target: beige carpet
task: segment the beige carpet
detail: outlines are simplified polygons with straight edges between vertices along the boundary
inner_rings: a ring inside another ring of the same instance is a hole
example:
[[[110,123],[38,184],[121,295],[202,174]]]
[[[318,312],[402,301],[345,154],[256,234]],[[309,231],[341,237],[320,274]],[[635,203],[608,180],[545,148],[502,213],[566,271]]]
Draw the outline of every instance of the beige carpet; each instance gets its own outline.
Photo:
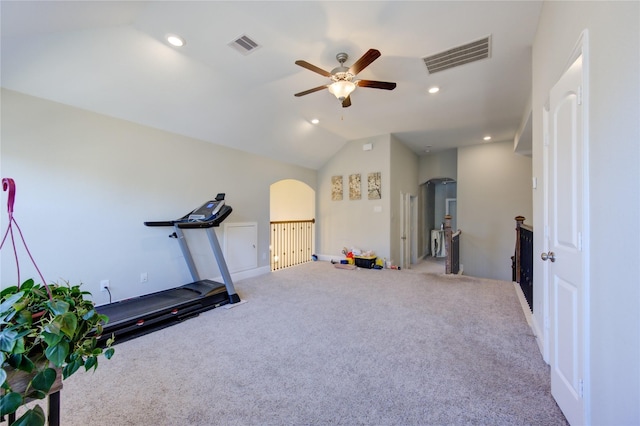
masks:
[[[520,306],[512,283],[405,270],[338,270],[327,262],[314,262],[235,283],[239,294],[249,302],[234,309],[215,309],[180,324],[115,346],[116,354],[111,361],[102,360],[97,373],[80,373],[66,381],[62,394],[62,426],[109,425],[567,425],[565,420],[550,394],[548,365],[544,364]]]

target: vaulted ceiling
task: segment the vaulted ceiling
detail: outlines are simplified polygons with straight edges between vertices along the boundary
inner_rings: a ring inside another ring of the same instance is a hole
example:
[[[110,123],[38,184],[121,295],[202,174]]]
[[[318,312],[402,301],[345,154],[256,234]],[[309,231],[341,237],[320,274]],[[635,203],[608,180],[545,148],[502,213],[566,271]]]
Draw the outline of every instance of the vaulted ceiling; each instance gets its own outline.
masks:
[[[343,1],[339,2],[289,1],[143,1],[139,2],[117,1],[1,1],[1,87],[130,121],[315,169],[334,155],[346,141],[390,133],[419,154],[484,143],[483,136],[490,135],[493,141],[513,141],[527,109],[531,84],[531,50],[542,1]],[[293,94],[329,83],[329,79],[294,64],[301,59],[328,71],[339,65],[336,53],[348,53],[347,67],[373,47],[383,54],[357,76],[363,79],[397,82],[395,91],[358,87],[351,95],[352,106],[345,108],[327,89],[296,98]],[[489,58],[430,74],[423,58],[487,37],[491,38]],[[249,53],[238,51],[229,44],[244,35],[260,45]],[[167,44],[166,34],[179,34],[187,42],[181,49]],[[436,95],[427,93],[435,85],[441,89]]]

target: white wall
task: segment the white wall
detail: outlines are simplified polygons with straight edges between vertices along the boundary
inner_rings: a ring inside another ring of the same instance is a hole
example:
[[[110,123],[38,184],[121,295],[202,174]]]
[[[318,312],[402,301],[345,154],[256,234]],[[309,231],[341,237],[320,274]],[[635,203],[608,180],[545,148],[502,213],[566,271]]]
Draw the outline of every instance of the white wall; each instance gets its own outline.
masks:
[[[542,149],[542,110],[550,89],[566,68],[568,59],[583,30],[588,29],[588,104],[589,131],[588,136],[589,180],[588,212],[590,219],[588,237],[591,255],[589,263],[589,322],[590,360],[586,383],[588,414],[593,425],[640,425],[640,277],[640,147],[640,2],[564,2],[546,1],[543,7],[533,49],[533,173],[540,183],[543,176]],[[534,192],[534,228],[543,229],[543,198],[540,190]],[[534,300],[542,300],[542,264],[536,261],[534,271]],[[539,254],[544,246],[541,233],[534,231],[534,251]],[[538,329],[543,330],[543,313],[536,309],[534,320]]]
[[[319,222],[316,228],[316,238],[319,255],[339,257],[343,247],[350,248],[355,247],[365,250],[374,250],[377,256],[389,258],[390,253],[389,242],[391,213],[390,208],[391,193],[390,138],[389,134],[349,142],[318,171],[318,180],[317,201]],[[382,183],[381,188],[382,198],[378,200],[367,200],[367,175],[374,172],[381,172]],[[350,200],[348,183],[349,175],[359,173],[362,178],[362,198],[358,200]],[[342,176],[344,184],[342,201],[331,201],[331,176]],[[363,150],[363,144],[372,144],[373,149],[368,151]]]
[[[271,183],[287,178],[297,179],[315,189],[316,171],[287,164],[250,154],[9,91],[2,89],[1,175],[16,180],[17,190],[15,216],[38,264],[48,282],[61,279],[83,283],[99,305],[108,302],[108,294],[99,291],[99,281],[109,278],[114,301],[171,287],[192,281],[176,241],[167,237],[172,228],[150,228],[143,225],[144,221],[177,219],[223,191],[234,210],[226,221],[258,223],[258,266],[268,266],[269,240],[269,188]],[[194,230],[188,233],[196,263],[204,267],[203,278],[216,277],[218,272],[205,236]],[[1,252],[1,278],[3,286],[16,282],[16,271],[11,250],[7,244]],[[21,253],[22,279],[36,275],[23,252]],[[6,193],[2,195],[2,230],[6,228]],[[139,283],[141,272],[148,272],[148,283]]]
[[[451,149],[445,151],[427,154],[423,155],[419,157],[419,175],[418,179],[421,184],[426,182],[431,179],[438,178],[450,178],[456,180],[457,176],[458,161],[457,154],[457,149]]]
[[[460,263],[464,265],[464,274],[473,276],[511,281],[512,277],[511,262],[515,247],[515,217],[522,214],[529,219],[532,215],[531,159],[514,153],[512,141],[485,144],[458,149],[457,216],[457,225],[462,231],[460,242]]]

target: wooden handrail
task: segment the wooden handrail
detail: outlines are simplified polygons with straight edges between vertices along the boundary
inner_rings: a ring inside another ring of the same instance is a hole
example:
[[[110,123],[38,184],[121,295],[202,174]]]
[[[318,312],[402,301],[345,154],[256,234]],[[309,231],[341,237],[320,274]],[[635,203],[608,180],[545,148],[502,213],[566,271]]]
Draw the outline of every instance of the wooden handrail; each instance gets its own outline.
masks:
[[[297,220],[277,221],[272,221],[269,223],[274,224],[278,224],[297,223],[315,223],[315,219],[310,219],[306,220]]]

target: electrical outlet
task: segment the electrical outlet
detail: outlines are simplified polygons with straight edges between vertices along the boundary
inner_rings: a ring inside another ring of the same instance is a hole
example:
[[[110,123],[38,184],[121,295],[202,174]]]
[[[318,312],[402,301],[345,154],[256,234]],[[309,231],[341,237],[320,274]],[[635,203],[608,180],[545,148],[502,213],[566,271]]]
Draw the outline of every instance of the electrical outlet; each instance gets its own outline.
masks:
[[[110,288],[110,284],[109,280],[102,280],[100,283],[100,285],[101,291],[105,291]]]
[[[142,272],[140,275],[140,283],[146,283],[148,280],[148,276],[147,272]]]

